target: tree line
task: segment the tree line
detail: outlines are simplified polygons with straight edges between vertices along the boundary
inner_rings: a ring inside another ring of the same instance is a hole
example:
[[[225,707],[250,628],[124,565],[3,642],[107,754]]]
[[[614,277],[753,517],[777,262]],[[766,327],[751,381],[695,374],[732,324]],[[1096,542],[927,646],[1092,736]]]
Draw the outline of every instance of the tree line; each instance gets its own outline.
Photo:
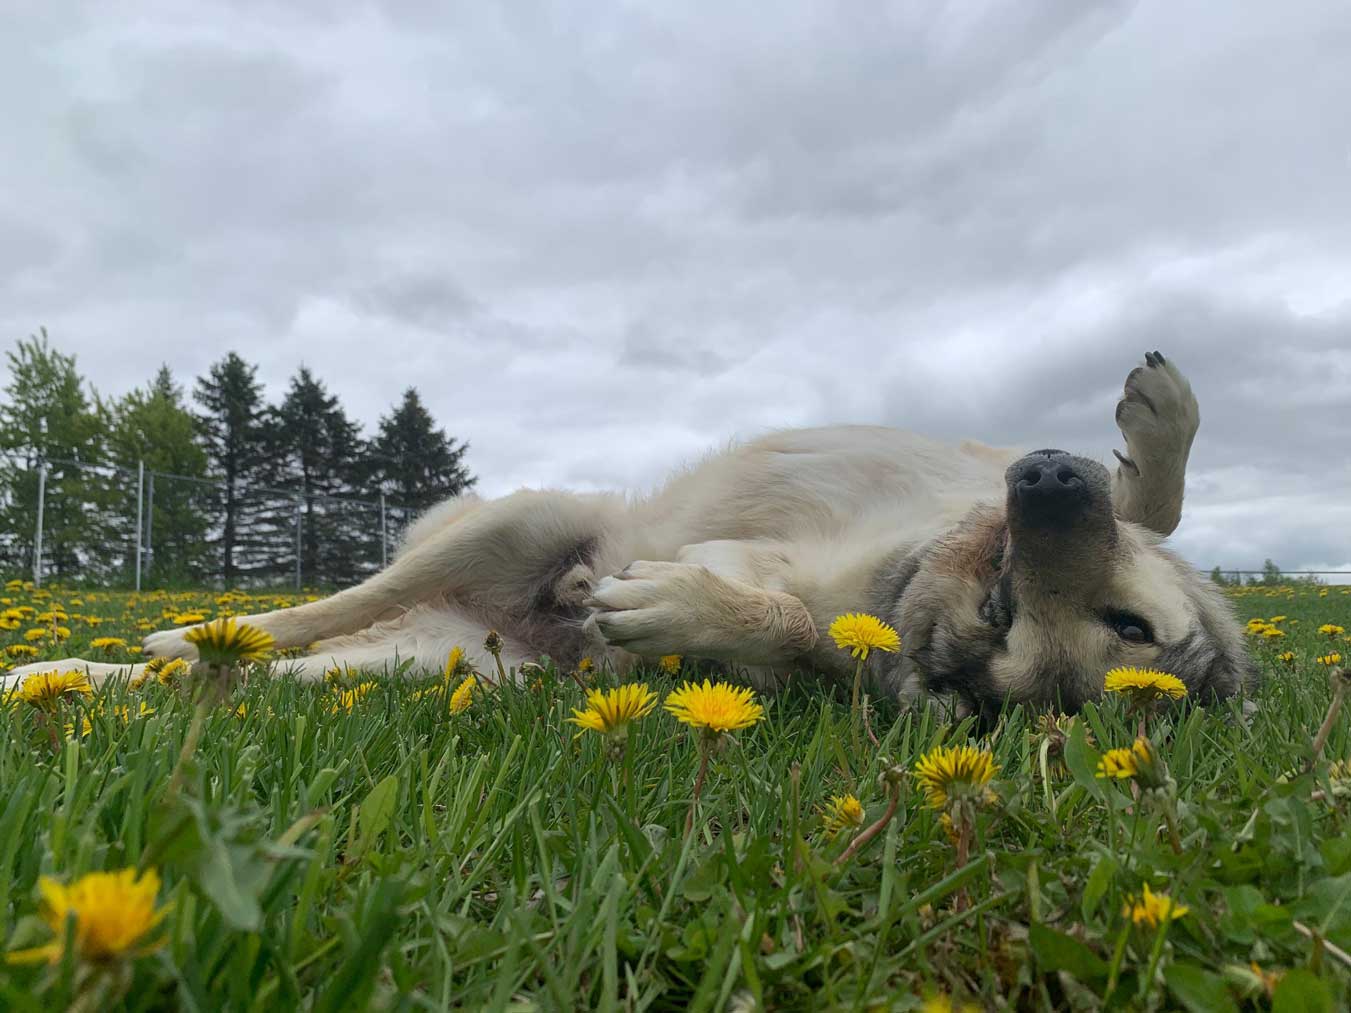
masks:
[[[117,397],[103,397],[80,375],[75,357],[53,348],[45,329],[6,353],[10,377],[0,409],[0,562],[10,574],[26,573],[33,561],[40,464],[45,466],[43,569],[52,578],[123,582],[134,567],[136,471],[139,462],[148,470],[142,522],[149,549],[142,559],[148,586],[276,583],[291,579],[298,561],[306,585],[344,585],[358,580],[381,566],[380,495],[386,496],[389,543],[413,517],[437,502],[470,489],[477,482],[464,461],[468,446],[437,426],[415,387],[407,388],[368,437],[308,366],[298,368],[278,402],[268,403],[255,366],[231,351],[193,381],[190,396],[165,365],[143,386]]]

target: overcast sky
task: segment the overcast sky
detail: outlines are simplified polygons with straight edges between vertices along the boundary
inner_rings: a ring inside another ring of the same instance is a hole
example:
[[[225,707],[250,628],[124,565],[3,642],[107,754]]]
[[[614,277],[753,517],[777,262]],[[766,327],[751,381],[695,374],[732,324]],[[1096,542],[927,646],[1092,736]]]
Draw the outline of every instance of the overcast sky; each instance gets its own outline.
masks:
[[[1203,411],[1183,522],[1173,543],[1199,565],[1351,568],[1351,5],[1344,0],[952,3],[584,3],[54,2],[9,6],[0,40],[0,339],[7,344],[44,326],[104,393],[122,393],[168,362],[184,382],[232,348],[254,362],[274,395],[301,362],[313,368],[369,428],[407,384],[417,385],[441,423],[472,445],[468,461],[489,494],[522,485],[650,488],[668,468],[726,440],[780,427],[841,422],[889,423],[945,437],[1071,449],[1110,460],[1120,382],[1146,349],[1158,348],[1188,371]]]

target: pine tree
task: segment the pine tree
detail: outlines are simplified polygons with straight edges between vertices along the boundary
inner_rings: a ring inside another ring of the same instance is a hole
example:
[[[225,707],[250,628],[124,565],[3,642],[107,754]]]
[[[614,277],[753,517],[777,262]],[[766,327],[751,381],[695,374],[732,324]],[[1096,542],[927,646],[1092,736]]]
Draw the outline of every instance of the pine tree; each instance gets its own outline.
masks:
[[[245,517],[256,505],[245,497],[249,487],[257,485],[265,469],[268,442],[261,385],[256,378],[257,367],[246,363],[237,353],[231,353],[211,366],[206,376],[197,378],[194,398],[204,410],[196,416],[198,430],[207,454],[210,475],[223,485],[219,498],[220,534],[216,541],[220,556],[220,570],[227,585],[235,583],[242,575],[254,575],[265,569],[258,562],[251,539],[242,537]]]
[[[87,394],[74,357],[64,355],[52,348],[45,328],[6,354],[11,376],[0,411],[0,450],[8,452],[0,464],[0,485],[4,499],[0,523],[7,535],[6,564],[13,569],[25,569],[32,562],[39,465],[47,467],[47,493],[44,506],[44,569],[59,578],[74,575],[107,544],[108,533],[102,529],[96,509],[99,497],[107,490],[91,469],[103,459],[103,418]]]
[[[112,405],[112,426],[108,442],[114,462],[130,473],[142,462],[147,470],[145,508],[148,520],[145,526],[150,537],[147,578],[160,583],[184,583],[201,580],[209,575],[210,562],[206,544],[211,497],[209,488],[201,480],[207,476],[207,455],[197,441],[196,421],[184,404],[183,392],[165,365],[146,388],[134,390]]]
[[[348,419],[339,402],[303,365],[293,378],[282,403],[269,412],[273,445],[272,464],[274,469],[270,482],[294,490],[302,505],[300,549],[302,572],[306,581],[330,584],[351,584],[372,560],[370,532],[363,532],[359,506],[350,500],[358,494],[358,465],[363,449],[358,425]]]
[[[401,402],[389,415],[380,418],[377,437],[372,441],[369,457],[372,486],[388,496],[406,522],[419,513],[447,498],[468,491],[478,481],[462,463],[469,444],[449,438],[444,429],[436,427],[431,415],[423,405],[416,389],[411,387],[405,391]]]

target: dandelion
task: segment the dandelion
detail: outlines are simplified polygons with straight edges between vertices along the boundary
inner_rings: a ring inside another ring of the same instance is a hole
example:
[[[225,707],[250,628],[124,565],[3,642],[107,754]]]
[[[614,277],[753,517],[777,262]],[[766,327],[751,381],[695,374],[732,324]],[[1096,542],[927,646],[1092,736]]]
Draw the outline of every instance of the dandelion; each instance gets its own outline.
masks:
[[[1282,622],[1286,620],[1287,616],[1283,615],[1277,615],[1271,617],[1269,621],[1272,624],[1276,624]]]
[[[1167,894],[1154,894],[1146,882],[1140,896],[1128,895],[1123,910],[1123,915],[1130,918],[1136,927],[1145,926],[1156,930],[1161,924],[1181,918],[1189,912],[1189,907],[1175,904]]]
[[[44,627],[39,628],[31,628],[25,632],[24,636],[26,641],[30,643],[48,639],[51,635],[51,631]]]
[[[1104,685],[1106,691],[1126,695],[1134,707],[1140,707],[1166,697],[1176,700],[1187,696],[1186,685],[1171,674],[1155,670],[1132,667],[1121,667],[1110,670],[1106,675]]]
[[[871,650],[893,653],[900,650],[901,642],[896,630],[872,615],[860,613],[848,613],[836,617],[827,630],[839,649],[849,651],[856,661],[851,698],[851,733],[855,756],[860,755],[862,751],[860,731],[861,717],[861,695],[863,667]]]
[[[573,717],[566,719],[580,727],[579,736],[586,730],[592,730],[620,742],[627,737],[627,725],[647,715],[654,708],[657,697],[644,682],[624,685],[607,691],[597,690],[587,691],[587,709],[573,709]]]
[[[462,713],[470,707],[473,701],[473,695],[477,688],[477,681],[475,675],[468,675],[451,695],[448,706],[449,714],[456,715]]]
[[[831,796],[829,800],[821,809],[825,836],[832,839],[847,830],[856,829],[862,826],[865,815],[864,809],[858,798],[851,794],[840,796]]]
[[[502,636],[495,630],[489,630],[485,638],[484,647],[494,659],[502,685],[507,682],[507,675],[502,660],[501,655],[505,645]]]
[[[1346,630],[1341,626],[1328,623],[1320,626],[1316,632],[1326,635],[1330,637],[1344,634]]]
[[[738,688],[722,682],[713,685],[706,678],[702,685],[687,682],[668,695],[663,707],[681,722],[697,729],[703,729],[706,735],[714,737],[726,732],[738,730],[752,725],[763,718],[763,707],[755,702],[753,690],[746,688]]]
[[[56,937],[52,942],[37,948],[9,953],[6,959],[11,963],[59,962],[64,952],[68,919],[74,921],[73,946],[80,957],[90,962],[105,962],[128,956],[142,956],[163,943],[145,939],[167,915],[168,908],[156,908],[156,898],[160,888],[159,877],[153,868],[141,873],[129,868],[116,872],[98,872],[87,874],[68,886],[44,876],[39,879],[43,918]]]
[[[443,680],[448,683],[458,674],[461,668],[465,663],[465,651],[459,646],[455,646],[450,650],[443,672]]]
[[[995,797],[987,785],[999,771],[990,752],[970,746],[948,747],[938,746],[922,757],[916,765],[914,772],[917,781],[924,792],[927,806],[935,810],[947,809],[952,802],[964,800],[987,801]]]
[[[1294,663],[1296,659],[1296,654],[1292,651],[1285,651],[1278,655],[1276,660],[1284,664],[1289,665]]]
[[[366,681],[339,692],[330,708],[334,713],[340,710],[349,712],[373,690],[377,688],[378,684],[374,682]]]
[[[7,646],[6,653],[11,657],[35,657],[40,653],[38,648],[29,644],[12,644]]]
[[[874,616],[860,613],[848,613],[834,619],[827,630],[839,649],[848,651],[857,660],[865,661],[872,650],[894,653],[900,649],[901,641],[895,629]]]
[[[19,688],[11,693],[10,698],[13,702],[27,703],[41,710],[50,711],[62,700],[74,696],[87,696],[92,694],[92,687],[85,672],[73,671],[63,672],[54,671],[34,674],[27,677]]]
[[[712,751],[722,740],[724,734],[751,726],[763,718],[763,707],[755,701],[753,691],[747,688],[738,688],[722,682],[713,684],[706,678],[702,685],[686,682],[668,695],[664,703],[665,709],[680,721],[703,733],[699,737],[700,761],[685,829],[686,835],[690,833]]]
[[[660,657],[658,665],[660,670],[665,673],[671,675],[677,675],[681,672],[682,664],[682,655],[667,655]]]
[[[92,639],[90,643],[91,648],[104,651],[107,654],[111,654],[119,649],[126,648],[127,644],[126,640],[121,637],[100,637]]]
[[[182,613],[172,614],[168,616],[175,625],[186,625],[199,623],[203,622],[206,618],[204,614],[197,612],[186,612]]]
[[[1262,630],[1262,636],[1266,639],[1271,639],[1284,638],[1286,634],[1284,631],[1274,627],[1268,627]]]
[[[261,662],[274,645],[274,639],[269,633],[255,626],[239,623],[233,617],[215,620],[184,632],[184,639],[196,646],[203,664],[228,668],[242,662]]]
[[[146,663],[143,672],[148,675],[154,677],[162,686],[171,687],[190,673],[191,667],[184,659],[178,658],[156,657]]]
[[[1315,659],[1317,664],[1327,666],[1339,665],[1342,661],[1342,655],[1338,652],[1332,652],[1326,655],[1319,656]]]

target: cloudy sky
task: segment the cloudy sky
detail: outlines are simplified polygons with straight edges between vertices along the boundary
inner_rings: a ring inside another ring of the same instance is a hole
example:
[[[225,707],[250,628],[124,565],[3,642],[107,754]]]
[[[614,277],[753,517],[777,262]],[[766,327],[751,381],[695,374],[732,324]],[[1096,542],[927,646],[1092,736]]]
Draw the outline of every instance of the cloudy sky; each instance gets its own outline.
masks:
[[[186,2],[52,3],[9,9],[0,43],[0,340],[7,343],[45,326],[105,393],[142,384],[163,360],[186,380],[231,348],[256,362],[273,393],[305,362],[370,426],[407,384],[417,384],[444,425],[471,444],[471,464],[489,494],[522,485],[651,487],[670,466],[728,439],[778,427],[839,422],[891,423],[945,437],[1063,446],[1110,460],[1120,382],[1146,349],[1160,348],[1187,370],[1203,407],[1185,517],[1174,543],[1199,565],[1351,568],[1351,7],[1342,0],[1097,2],[679,4],[675,3]]]

